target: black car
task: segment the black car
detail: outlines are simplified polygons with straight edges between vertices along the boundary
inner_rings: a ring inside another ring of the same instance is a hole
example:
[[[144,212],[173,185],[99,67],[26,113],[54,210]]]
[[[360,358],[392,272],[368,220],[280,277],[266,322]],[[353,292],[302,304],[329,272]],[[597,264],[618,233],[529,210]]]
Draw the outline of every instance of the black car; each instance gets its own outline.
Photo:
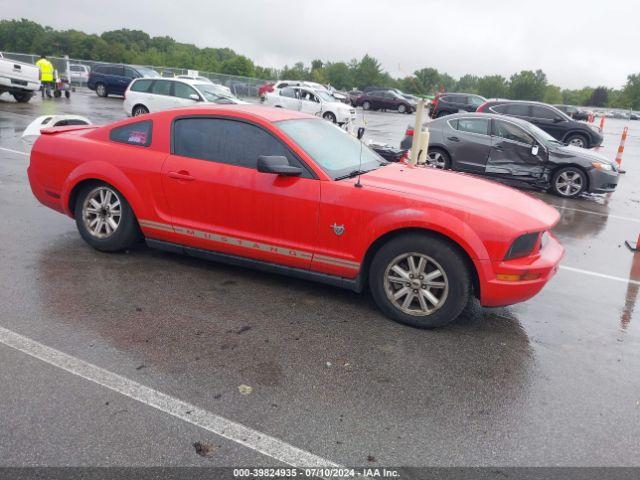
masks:
[[[108,64],[106,65],[100,65],[93,67],[89,75],[87,83],[87,87],[92,90],[96,91],[98,96],[105,97],[110,94],[123,95],[131,81],[136,78],[147,77],[151,77],[155,78],[161,76],[154,70],[149,68],[114,64]]]
[[[575,106],[569,105],[552,105],[556,108],[569,116],[575,120],[580,120],[584,121],[588,120],[589,116],[589,112],[582,110]]]
[[[601,145],[603,138],[597,127],[574,120],[564,113],[553,106],[537,102],[502,100],[489,100],[480,106],[477,111],[481,112],[507,115],[528,121],[550,134],[554,138],[564,143],[583,148],[593,148]]]
[[[486,100],[485,98],[479,95],[463,93],[438,93],[432,102],[430,110],[430,114],[431,118],[437,118],[460,112],[460,111],[475,112],[478,107],[483,104]]]
[[[400,113],[411,113],[415,111],[416,107],[416,103],[408,99],[392,90],[368,91],[357,97],[354,105],[360,106],[365,110],[396,110]]]
[[[435,167],[460,171],[487,176],[517,186],[525,184],[551,191],[560,197],[573,198],[585,192],[598,193],[613,192],[617,186],[619,173],[616,163],[597,153],[562,143],[531,123],[508,116],[479,113],[460,113],[431,121],[428,125],[430,134],[428,153],[429,163]],[[401,144],[401,149],[410,149],[412,137],[408,134]]]

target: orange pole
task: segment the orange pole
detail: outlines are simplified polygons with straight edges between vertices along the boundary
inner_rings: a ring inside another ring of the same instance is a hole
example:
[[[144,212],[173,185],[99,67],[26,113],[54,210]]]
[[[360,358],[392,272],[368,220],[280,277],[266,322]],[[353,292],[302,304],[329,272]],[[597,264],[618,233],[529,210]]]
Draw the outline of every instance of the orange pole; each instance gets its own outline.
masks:
[[[623,133],[622,134],[621,139],[616,158],[615,160],[618,165],[619,169],[620,168],[622,160],[622,155],[624,151],[625,142],[627,138],[628,134],[628,127],[624,127]]]

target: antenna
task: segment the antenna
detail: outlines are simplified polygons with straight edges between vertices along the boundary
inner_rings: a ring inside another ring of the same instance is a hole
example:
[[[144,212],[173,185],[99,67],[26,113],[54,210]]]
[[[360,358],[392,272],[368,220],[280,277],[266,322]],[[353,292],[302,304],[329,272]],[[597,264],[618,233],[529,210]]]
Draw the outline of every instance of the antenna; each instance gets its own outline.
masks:
[[[363,140],[362,138],[364,134],[364,127],[359,127],[357,131],[357,135],[360,142],[360,152],[359,157],[358,176],[357,181],[355,185],[356,188],[362,188],[361,179],[362,156],[363,150]],[[363,125],[366,125],[365,112],[363,108],[362,112],[363,118]]]

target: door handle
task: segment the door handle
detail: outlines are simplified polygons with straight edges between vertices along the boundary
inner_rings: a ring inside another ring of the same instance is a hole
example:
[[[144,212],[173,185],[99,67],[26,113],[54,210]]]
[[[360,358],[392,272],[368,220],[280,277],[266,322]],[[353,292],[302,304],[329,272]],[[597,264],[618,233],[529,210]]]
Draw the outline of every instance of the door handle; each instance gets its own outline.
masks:
[[[504,148],[500,145],[495,145],[493,148],[496,150],[504,150]]]
[[[450,136],[452,137],[448,137],[448,140],[455,142],[459,142],[459,138],[455,136]]]
[[[181,170],[177,172],[174,171],[168,172],[168,176],[173,179],[187,181],[192,181],[196,179],[188,173],[190,172],[188,172],[184,170]]]

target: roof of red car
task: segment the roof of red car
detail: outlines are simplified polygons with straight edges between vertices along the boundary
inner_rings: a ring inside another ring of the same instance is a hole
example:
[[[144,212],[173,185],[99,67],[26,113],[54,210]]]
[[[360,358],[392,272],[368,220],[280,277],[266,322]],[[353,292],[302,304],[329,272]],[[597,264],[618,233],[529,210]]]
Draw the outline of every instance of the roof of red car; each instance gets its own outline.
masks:
[[[169,110],[175,114],[207,114],[207,113],[219,115],[225,113],[238,114],[238,113],[260,118],[269,122],[275,122],[285,120],[303,118],[318,118],[308,114],[286,109],[270,107],[258,104],[242,104],[226,105],[206,104],[206,103],[191,107]]]

